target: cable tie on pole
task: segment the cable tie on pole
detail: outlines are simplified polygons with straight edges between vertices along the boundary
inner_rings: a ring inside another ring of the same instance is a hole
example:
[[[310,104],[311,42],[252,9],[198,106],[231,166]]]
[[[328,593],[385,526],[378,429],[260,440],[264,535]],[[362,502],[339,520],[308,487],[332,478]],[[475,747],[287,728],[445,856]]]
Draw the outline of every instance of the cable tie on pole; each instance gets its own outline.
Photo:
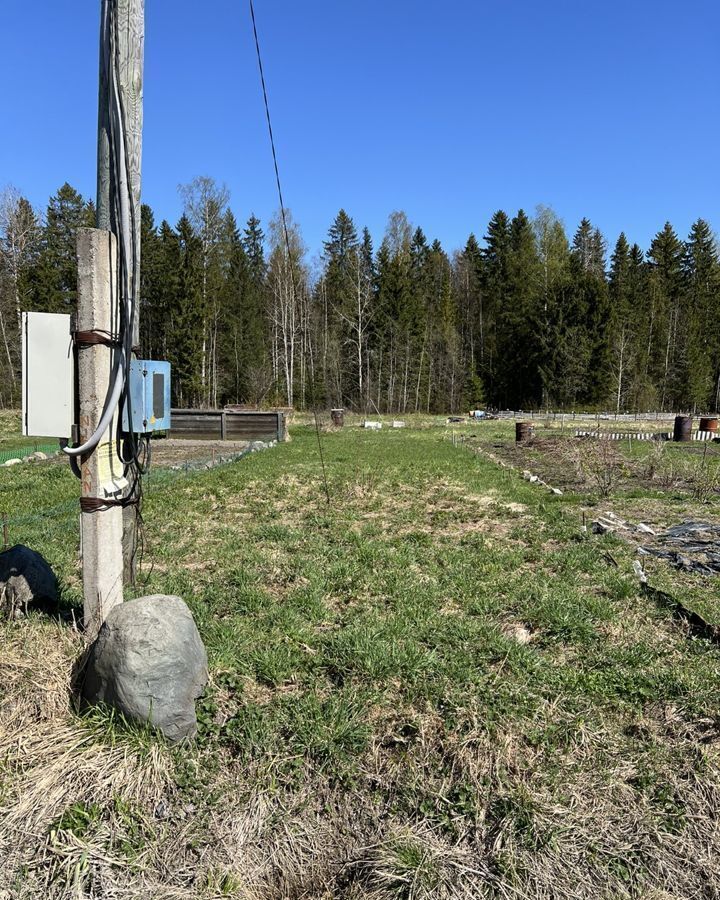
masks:
[[[117,499],[113,498],[80,497],[80,507],[82,512],[91,513],[105,511],[114,507],[123,507],[135,506],[139,504],[140,497],[126,497]]]
[[[122,340],[121,336],[102,329],[78,331],[73,331],[73,337],[76,345],[80,348],[90,347],[100,345],[117,348],[122,347]]]

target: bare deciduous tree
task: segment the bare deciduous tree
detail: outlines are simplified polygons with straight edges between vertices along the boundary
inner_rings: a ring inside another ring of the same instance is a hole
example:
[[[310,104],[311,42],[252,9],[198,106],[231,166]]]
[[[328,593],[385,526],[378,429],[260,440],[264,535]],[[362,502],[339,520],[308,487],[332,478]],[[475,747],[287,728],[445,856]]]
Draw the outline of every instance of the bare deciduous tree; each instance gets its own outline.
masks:
[[[228,205],[230,194],[226,186],[207,176],[198,176],[189,183],[178,188],[184,203],[184,210],[201,241],[202,261],[201,295],[203,323],[201,382],[204,402],[210,406],[216,406],[218,399],[218,333],[220,310],[218,294],[219,268],[218,249],[222,238],[223,224]]]
[[[3,343],[4,356],[7,361],[10,389],[10,403],[14,402],[16,385],[23,305],[21,285],[22,277],[36,248],[39,234],[39,219],[29,202],[13,186],[8,186],[0,194],[0,337]]]
[[[284,210],[287,227],[287,243],[285,233],[285,228],[280,212],[270,221],[269,234],[271,248],[268,271],[271,303],[269,313],[273,338],[272,358],[274,372],[278,381],[284,381],[286,398],[289,406],[294,405],[295,369],[298,343],[301,338],[303,321],[307,318],[303,315],[303,306],[307,301],[307,273],[302,261],[306,251],[298,228],[293,222],[290,211]]]

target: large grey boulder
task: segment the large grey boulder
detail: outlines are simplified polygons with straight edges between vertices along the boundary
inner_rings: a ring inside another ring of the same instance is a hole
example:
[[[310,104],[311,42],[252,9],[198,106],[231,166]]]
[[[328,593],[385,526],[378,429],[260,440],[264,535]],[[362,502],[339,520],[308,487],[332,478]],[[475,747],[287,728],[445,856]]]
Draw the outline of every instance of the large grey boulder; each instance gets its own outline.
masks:
[[[58,585],[56,577],[46,560],[37,552],[23,545],[16,545],[0,554],[0,606],[13,616],[32,606],[52,609],[58,604]]]
[[[197,729],[195,701],[202,693],[207,681],[207,654],[189,609],[182,599],[176,596],[152,595],[121,603],[112,609],[100,630],[89,656],[82,693],[84,701],[91,705],[103,703],[114,707],[131,720],[150,723],[161,730],[169,740],[176,742],[194,735]]]

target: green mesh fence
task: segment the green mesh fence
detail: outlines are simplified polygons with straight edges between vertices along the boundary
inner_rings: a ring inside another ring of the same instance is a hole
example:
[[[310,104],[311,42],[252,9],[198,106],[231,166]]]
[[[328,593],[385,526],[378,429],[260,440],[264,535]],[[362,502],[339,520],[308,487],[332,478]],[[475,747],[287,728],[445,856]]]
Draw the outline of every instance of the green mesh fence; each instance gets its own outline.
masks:
[[[20,543],[64,546],[76,544],[79,540],[80,509],[78,496],[58,504],[21,510],[7,503],[3,509],[2,487],[0,483],[0,551],[4,545]],[[143,493],[149,501],[155,492],[163,490],[174,483],[186,479],[200,476],[203,472],[238,461],[254,451],[249,447],[237,453],[216,453],[205,458],[195,459],[172,466],[153,466],[143,480]],[[26,447],[24,455],[28,456],[32,449]],[[43,446],[38,444],[38,449],[42,450]],[[16,450],[16,458],[21,458]],[[55,443],[53,451],[58,449]]]
[[[11,459],[22,459],[36,452],[41,452],[49,456],[58,452],[59,448],[58,441],[52,442],[31,442],[18,446],[6,447],[0,446],[0,466]]]

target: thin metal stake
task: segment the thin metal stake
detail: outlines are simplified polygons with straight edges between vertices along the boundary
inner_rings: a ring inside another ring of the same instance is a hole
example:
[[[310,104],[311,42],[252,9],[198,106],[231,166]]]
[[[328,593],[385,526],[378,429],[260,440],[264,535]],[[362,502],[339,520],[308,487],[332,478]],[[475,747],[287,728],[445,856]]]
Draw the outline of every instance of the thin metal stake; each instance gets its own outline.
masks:
[[[324,487],[327,503],[329,505],[331,504],[324,457],[319,425],[317,409],[314,409],[314,413],[316,433],[323,475]]]

